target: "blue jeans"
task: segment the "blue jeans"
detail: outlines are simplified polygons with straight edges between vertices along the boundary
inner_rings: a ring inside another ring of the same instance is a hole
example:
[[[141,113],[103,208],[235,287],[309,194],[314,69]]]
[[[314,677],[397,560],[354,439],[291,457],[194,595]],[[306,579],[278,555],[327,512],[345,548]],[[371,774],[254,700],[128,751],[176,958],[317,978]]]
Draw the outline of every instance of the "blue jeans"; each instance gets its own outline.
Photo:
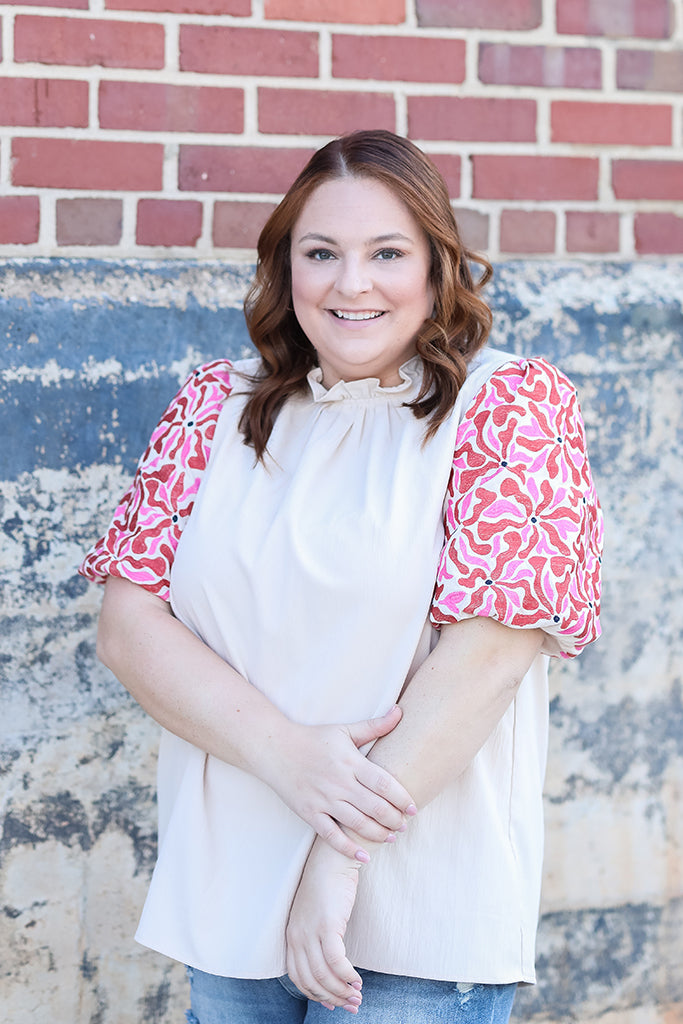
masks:
[[[443,982],[377,973],[361,969],[363,1001],[357,1018],[365,1024],[502,1024],[508,1023],[517,984],[490,985]],[[188,967],[191,989],[191,1010],[186,1013],[189,1024],[331,1024],[329,1010],[307,999],[293,984],[288,976],[262,980],[234,979],[210,975]],[[337,1008],[337,1022],[350,1021],[355,1016]]]

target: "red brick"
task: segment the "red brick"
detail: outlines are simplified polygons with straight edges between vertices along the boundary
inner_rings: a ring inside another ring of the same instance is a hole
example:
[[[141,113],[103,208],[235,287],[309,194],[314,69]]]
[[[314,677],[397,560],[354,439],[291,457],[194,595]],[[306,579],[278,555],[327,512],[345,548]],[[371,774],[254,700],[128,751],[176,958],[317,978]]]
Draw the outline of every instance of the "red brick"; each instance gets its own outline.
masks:
[[[260,76],[277,75],[296,77],[318,77],[318,34],[314,32],[282,31],[274,29],[247,28],[223,26],[183,25],[180,29],[180,68],[184,71]]]
[[[649,91],[664,91],[683,92],[683,51],[619,50],[617,54],[617,84],[619,88]]]
[[[0,197],[0,244],[30,244],[38,241],[40,216],[39,201],[38,196],[13,196],[9,197]]]
[[[168,85],[160,83],[148,83],[104,81],[100,83],[99,100],[99,127],[106,129],[238,133],[243,132],[244,118],[244,97],[242,89]]]
[[[405,20],[405,0],[337,0],[265,0],[265,18],[270,19],[295,20],[301,21],[351,23],[378,25],[385,24],[402,24]]]
[[[211,191],[284,194],[312,154],[312,149],[291,149],[256,147],[181,146],[179,156],[179,189],[186,191]]]
[[[454,27],[514,30],[523,30],[535,28],[541,25],[542,17],[542,0],[416,0],[418,25],[425,27]]]
[[[456,208],[454,211],[460,235],[466,247],[475,251],[486,251],[489,246],[489,216],[479,211],[465,208]]]
[[[503,155],[473,155],[473,197],[491,199],[546,200],[582,200],[597,199],[599,162],[593,158]]]
[[[459,197],[461,189],[461,159],[459,155],[428,153],[429,158],[435,165],[441,174],[445,181],[451,198]]]
[[[408,98],[408,115],[409,135],[413,138],[424,139],[482,141],[536,141],[536,104],[535,100],[469,97],[423,96]]]
[[[89,0],[27,0],[25,6],[30,6],[59,8],[82,9],[87,10],[89,6]],[[15,5],[17,0],[0,0],[0,5]]]
[[[670,105],[600,103],[565,101],[558,101],[551,104],[551,133],[553,142],[592,143],[611,145],[670,145],[672,136],[672,109]]]
[[[593,253],[615,252],[619,250],[619,213],[602,213],[594,211],[569,211],[566,215],[566,247],[568,252]]]
[[[168,12],[182,14],[196,14],[210,16],[228,15],[233,16],[249,16],[251,12],[251,0],[105,0],[105,8],[112,10],[129,10],[157,12]]]
[[[164,65],[164,29],[161,25],[79,18],[17,15],[15,22],[15,60],[19,62],[33,62],[79,66],[99,65],[106,67],[161,69]]]
[[[332,41],[332,73],[335,78],[355,78],[388,81],[407,81],[461,83],[465,77],[465,41],[456,39],[442,39],[399,36],[389,37],[350,35],[334,35]]]
[[[683,161],[627,160],[615,160],[612,169],[612,182],[616,199],[628,199],[683,200]]]
[[[479,47],[479,80],[487,84],[499,84],[598,89],[602,83],[601,51],[588,47],[516,46],[503,43],[481,43]]]
[[[214,206],[213,229],[213,244],[218,247],[256,249],[259,235],[268,217],[275,208],[275,204],[264,202],[217,201]]]
[[[606,0],[557,0],[556,15],[558,33],[618,37],[668,38],[671,31],[670,0]]]
[[[58,199],[56,203],[56,241],[59,246],[80,245],[88,246],[97,245],[115,245],[120,242],[122,229],[122,202],[118,199],[96,198],[79,198],[75,199]]]
[[[0,124],[16,126],[43,127],[88,127],[88,83],[79,81],[20,78],[0,78]]]
[[[683,253],[683,217],[677,216],[671,213],[662,212],[660,213],[637,213],[635,219],[635,239],[637,252],[643,254],[674,254]]]
[[[554,252],[556,219],[555,214],[550,211],[526,211],[509,209],[502,212],[500,230],[500,248],[502,252],[536,254]]]
[[[391,95],[368,92],[338,92],[334,91],[260,88],[258,92],[259,118],[259,130],[264,133],[290,134],[337,135],[357,129],[382,128],[394,131],[396,127],[395,99]]]
[[[162,186],[163,148],[161,144],[39,138],[14,138],[12,145],[12,184],[22,186],[54,188],[105,189],[128,191],[160,190]]]
[[[137,216],[136,239],[137,244],[151,246],[195,246],[201,232],[203,211],[201,202],[191,200],[140,199],[137,205]]]

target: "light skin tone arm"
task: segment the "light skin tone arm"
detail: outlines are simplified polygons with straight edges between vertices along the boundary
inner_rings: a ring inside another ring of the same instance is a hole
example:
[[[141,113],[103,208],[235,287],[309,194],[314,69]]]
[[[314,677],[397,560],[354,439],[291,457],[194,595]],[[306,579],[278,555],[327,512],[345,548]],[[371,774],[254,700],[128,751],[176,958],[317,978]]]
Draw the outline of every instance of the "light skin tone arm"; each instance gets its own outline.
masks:
[[[514,630],[488,618],[475,618],[442,627],[438,644],[404,690],[399,702],[404,716],[395,730],[375,743],[368,758],[390,772],[414,793],[418,808],[425,805],[467,768],[511,703],[523,678],[541,647],[544,634],[539,630]],[[315,840],[291,909],[287,932],[287,970],[293,981],[308,997],[330,1007],[341,1006],[354,1014],[361,1002],[360,977],[345,955],[344,934],[355,898],[359,864]]]
[[[270,786],[293,811],[309,824],[338,854],[357,863],[368,858],[364,847],[385,842],[415,810],[411,795],[383,767],[368,760],[357,748],[393,730],[402,716],[397,707],[382,718],[346,725],[305,726],[292,722],[262,694],[172,615],[169,604],[129,580],[110,577],[106,583],[98,633],[97,654],[140,704],[163,727],[218,758],[249,772]]]

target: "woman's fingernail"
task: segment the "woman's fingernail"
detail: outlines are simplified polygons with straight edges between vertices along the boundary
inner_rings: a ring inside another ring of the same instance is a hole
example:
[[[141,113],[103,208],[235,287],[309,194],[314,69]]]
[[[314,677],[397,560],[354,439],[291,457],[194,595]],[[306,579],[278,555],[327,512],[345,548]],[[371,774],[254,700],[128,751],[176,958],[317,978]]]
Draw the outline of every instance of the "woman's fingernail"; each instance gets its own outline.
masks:
[[[405,813],[410,816],[413,816],[417,814],[417,807],[413,804],[411,803],[406,809]]]
[[[407,824],[404,822],[399,828],[397,831],[401,833],[403,833],[407,831]]]
[[[358,849],[355,854],[355,859],[362,863],[370,863],[370,857],[366,851],[362,849]]]
[[[327,1002],[323,1002],[322,1000],[320,1005],[329,1010],[333,1011],[336,1007],[334,1005]]]
[[[360,981],[355,981],[352,983],[350,983],[351,987],[359,991],[362,989],[362,982]]]
[[[397,837],[394,833],[389,833],[385,839],[386,844],[387,843],[393,843],[395,842]]]
[[[358,1012],[358,1007],[350,1004],[347,1004],[342,1007],[347,1011],[353,1014],[357,1014]]]
[[[353,1005],[360,1006],[362,1001],[362,996],[351,996],[347,998],[347,1003]]]

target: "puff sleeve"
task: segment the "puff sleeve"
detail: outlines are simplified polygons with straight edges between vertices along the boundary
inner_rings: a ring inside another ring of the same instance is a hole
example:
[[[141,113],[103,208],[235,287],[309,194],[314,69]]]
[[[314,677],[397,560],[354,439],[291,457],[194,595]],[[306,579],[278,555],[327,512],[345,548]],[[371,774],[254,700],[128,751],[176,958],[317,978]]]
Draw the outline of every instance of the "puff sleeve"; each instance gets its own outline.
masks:
[[[545,653],[571,657],[600,635],[599,621],[602,519],[587,457],[584,429],[575,388],[562,373],[542,359],[510,363],[497,370],[479,392],[460,424],[445,506],[445,542],[441,554],[430,618],[435,626],[477,616],[488,616],[517,629],[539,627],[546,632]]]
[[[193,372],[168,407],[152,434],[148,446],[139,462],[132,484],[121,500],[106,532],[87,553],[79,569],[80,573],[91,581],[103,583],[109,575],[122,577],[142,586],[165,600],[169,600],[170,572],[176,548],[184,525],[191,512],[208,458],[220,410],[231,389],[229,361],[221,360],[204,365]]]

